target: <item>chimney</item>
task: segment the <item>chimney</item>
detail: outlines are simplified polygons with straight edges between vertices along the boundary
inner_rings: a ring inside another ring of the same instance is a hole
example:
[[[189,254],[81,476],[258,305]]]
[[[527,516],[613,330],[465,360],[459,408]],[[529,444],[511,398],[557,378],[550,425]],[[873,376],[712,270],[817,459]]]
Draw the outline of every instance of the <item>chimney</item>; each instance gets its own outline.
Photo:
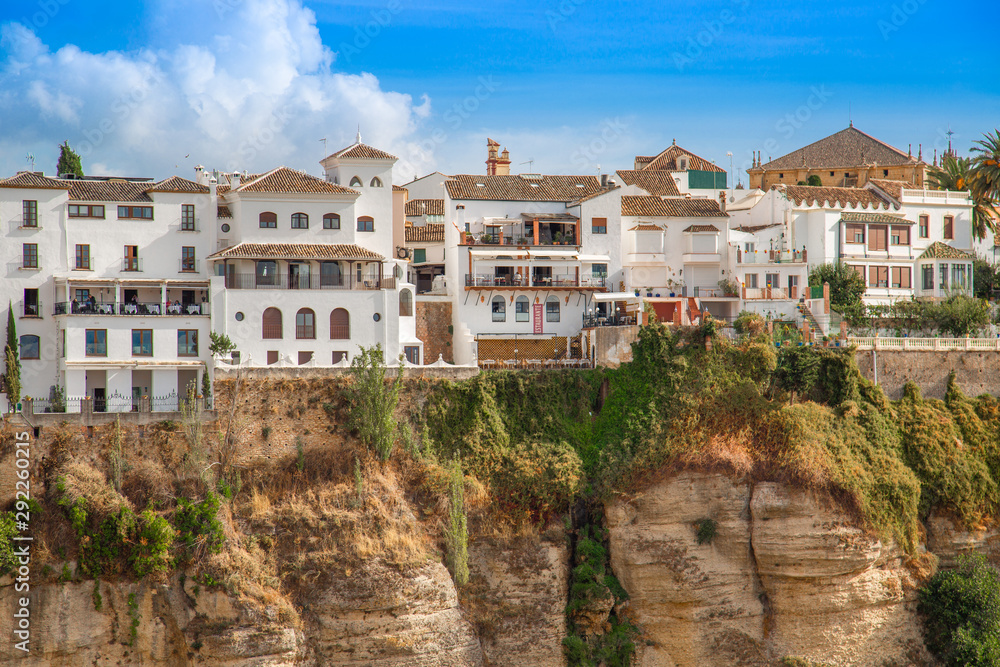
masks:
[[[489,138],[487,139],[488,155],[486,162],[487,167],[486,172],[487,175],[496,175],[497,171],[498,153],[499,143]]]
[[[207,177],[208,175],[203,166],[199,164],[194,167],[196,174],[196,182],[200,185],[207,185]]]
[[[234,171],[231,178],[230,185],[231,190],[235,190],[240,187],[241,177],[239,171]]]
[[[496,163],[496,175],[509,175],[510,171],[510,163],[509,152],[505,147]]]
[[[910,144],[908,144],[908,157],[911,158],[912,158],[912,143]]]
[[[726,215],[727,209],[727,194],[725,190],[719,191],[719,201],[721,212]]]
[[[917,156],[918,161],[922,161],[922,144],[918,144],[918,158]]]
[[[601,186],[602,188],[606,188],[608,184],[608,178],[607,174],[601,174],[600,178]]]

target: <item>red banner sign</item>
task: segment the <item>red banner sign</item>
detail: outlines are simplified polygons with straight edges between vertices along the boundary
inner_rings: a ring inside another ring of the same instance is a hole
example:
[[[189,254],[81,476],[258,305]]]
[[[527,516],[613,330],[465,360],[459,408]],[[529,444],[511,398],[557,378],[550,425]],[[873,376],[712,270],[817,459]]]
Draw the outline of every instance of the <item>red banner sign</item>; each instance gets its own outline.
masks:
[[[533,334],[542,334],[543,332],[542,304],[538,303],[533,304]]]

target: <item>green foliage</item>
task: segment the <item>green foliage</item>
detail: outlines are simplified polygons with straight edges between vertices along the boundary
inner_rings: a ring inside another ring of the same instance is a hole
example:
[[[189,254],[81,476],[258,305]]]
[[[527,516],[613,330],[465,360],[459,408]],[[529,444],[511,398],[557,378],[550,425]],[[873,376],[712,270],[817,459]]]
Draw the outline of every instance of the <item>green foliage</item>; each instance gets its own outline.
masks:
[[[225,538],[221,522],[216,516],[219,508],[219,498],[213,493],[208,493],[202,501],[194,503],[185,498],[178,498],[176,510],[173,517],[173,524],[176,529],[176,539],[184,548],[179,557],[180,561],[186,562],[194,557],[196,549],[204,549],[211,553],[216,553],[220,551]]]
[[[961,557],[957,570],[940,570],[919,592],[919,610],[923,618],[926,643],[931,652],[949,666],[995,667],[1000,664],[1000,571],[988,564],[984,556],[976,554]]]
[[[202,395],[207,402],[211,398],[212,392],[211,385],[212,385],[210,377],[206,369],[202,374],[201,387],[201,391]]]
[[[583,476],[582,462],[577,454],[566,442],[556,443],[545,443],[529,442],[513,444],[504,451],[497,461],[491,480],[497,500],[500,504],[512,503],[516,506],[530,511],[539,516],[568,509],[570,503],[582,486]]]
[[[388,460],[392,452],[395,442],[394,434],[395,428],[394,412],[397,405],[402,382],[402,357],[400,357],[400,372],[393,381],[386,382],[386,369],[381,344],[369,348],[361,347],[361,353],[353,357],[350,370],[354,380],[347,393],[351,406],[350,412],[352,425],[362,443],[374,450],[383,461]]]
[[[65,174],[70,174],[80,179],[84,178],[81,159],[79,155],[69,146],[68,141],[65,141],[59,145],[60,153],[56,170],[57,176],[61,176]]]
[[[819,357],[808,347],[788,347],[782,349],[778,356],[777,365],[773,378],[775,385],[781,389],[790,393],[794,398],[795,394],[803,394],[815,387],[819,376]]]
[[[140,578],[155,572],[167,572],[171,570],[174,564],[171,551],[175,536],[175,530],[165,518],[157,515],[150,510],[146,510],[140,517],[140,525],[130,558],[134,574]]]
[[[871,305],[866,308],[867,318],[855,318],[854,326],[865,325],[873,329],[882,328],[893,328],[911,333],[938,333],[958,337],[974,334],[986,327],[990,322],[990,308],[988,303],[978,298],[960,294],[955,294],[942,301],[933,301],[901,300],[888,305]]]
[[[1000,290],[1000,266],[991,263],[987,260],[977,256],[973,266],[973,276],[974,294],[977,298],[984,299],[995,298]]]
[[[261,431],[262,439],[263,437],[264,442],[268,442],[272,429],[268,426],[264,426]]]
[[[5,366],[3,378],[3,387],[12,411],[21,398],[21,369],[19,357],[19,342],[16,329],[16,323],[12,303],[9,302],[5,350],[4,348]]]
[[[808,186],[821,187],[823,184],[820,176],[816,174],[813,174],[808,177],[806,183]]]
[[[94,582],[94,586],[92,592],[92,600],[96,611],[101,611],[103,604],[103,600],[102,596],[100,592],[100,580],[95,578]]]
[[[50,389],[50,405],[52,413],[66,413],[65,390],[61,385],[57,384]]]
[[[766,332],[766,323],[763,317],[758,313],[747,311],[741,311],[738,315],[733,325],[736,332],[742,336],[756,337]]]
[[[17,558],[14,554],[13,538],[18,534],[16,527],[15,514],[12,512],[4,512],[0,514],[0,575],[7,573],[17,565]]]
[[[210,331],[210,340],[209,351],[213,356],[226,357],[230,355],[237,347],[235,343],[225,334],[221,334],[214,331]]]
[[[694,525],[698,545],[711,544],[717,533],[717,523],[713,520],[709,518],[697,520]]]
[[[828,263],[814,267],[809,275],[809,286],[821,286],[825,283],[830,283],[830,300],[832,309],[842,314],[849,319],[862,317],[864,313],[864,306],[862,302],[862,296],[866,290],[865,279],[849,265],[839,262],[834,264]]]
[[[136,597],[134,593],[129,593],[127,600],[128,610],[128,614],[130,618],[130,633],[129,646],[133,645],[137,637],[138,632],[138,628],[140,624],[140,617],[138,609],[138,605]]]
[[[467,520],[464,503],[464,476],[460,462],[456,457],[450,466],[448,484],[449,509],[448,522],[445,529],[445,534],[447,549],[447,564],[457,586],[462,586],[468,583],[469,576],[468,559],[468,543]]]

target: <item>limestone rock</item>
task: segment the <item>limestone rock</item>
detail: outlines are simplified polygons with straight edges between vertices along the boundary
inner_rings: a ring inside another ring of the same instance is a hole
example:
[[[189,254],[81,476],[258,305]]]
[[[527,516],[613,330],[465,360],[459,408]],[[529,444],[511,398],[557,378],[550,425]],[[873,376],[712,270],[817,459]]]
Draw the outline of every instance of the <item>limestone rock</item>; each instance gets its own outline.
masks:
[[[976,552],[984,553],[995,563],[1000,563],[1000,530],[995,525],[978,527],[969,530],[957,523],[953,518],[937,513],[932,513],[925,522],[927,549],[939,558],[940,567],[950,568],[956,565],[961,554]]]

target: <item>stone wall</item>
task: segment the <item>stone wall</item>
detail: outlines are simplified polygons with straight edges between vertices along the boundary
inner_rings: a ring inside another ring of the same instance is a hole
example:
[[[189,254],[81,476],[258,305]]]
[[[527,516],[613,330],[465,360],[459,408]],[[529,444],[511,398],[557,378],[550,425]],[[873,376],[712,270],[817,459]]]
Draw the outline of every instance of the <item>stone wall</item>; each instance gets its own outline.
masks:
[[[617,367],[623,363],[630,362],[632,358],[631,344],[638,338],[639,326],[620,326],[616,327],[599,327],[589,330],[591,347],[597,366]]]
[[[449,297],[420,295],[416,299],[416,335],[424,344],[424,356],[423,363],[433,363],[441,356],[447,363],[454,363],[453,352],[453,343],[451,330],[452,322],[452,305]]]
[[[856,352],[856,360],[863,376],[874,381],[873,360],[877,358],[878,383],[889,398],[895,400],[901,398],[903,387],[908,380],[918,385],[926,398],[944,398],[949,373],[954,370],[958,385],[966,395],[975,396],[985,393],[996,396],[1000,395],[1000,352],[941,351],[936,352],[894,351],[879,350],[875,352],[869,350]]]
[[[244,378],[256,380],[268,379],[277,380],[304,379],[320,379],[344,376],[350,373],[350,367],[324,367],[292,366],[290,367],[256,367],[244,369]],[[471,366],[438,367],[432,366],[405,366],[404,370],[406,378],[432,378],[456,380],[470,379],[479,373],[478,367]],[[236,370],[217,368],[214,375],[217,381],[236,378]],[[398,368],[390,367],[386,373],[387,377],[395,377]]]

